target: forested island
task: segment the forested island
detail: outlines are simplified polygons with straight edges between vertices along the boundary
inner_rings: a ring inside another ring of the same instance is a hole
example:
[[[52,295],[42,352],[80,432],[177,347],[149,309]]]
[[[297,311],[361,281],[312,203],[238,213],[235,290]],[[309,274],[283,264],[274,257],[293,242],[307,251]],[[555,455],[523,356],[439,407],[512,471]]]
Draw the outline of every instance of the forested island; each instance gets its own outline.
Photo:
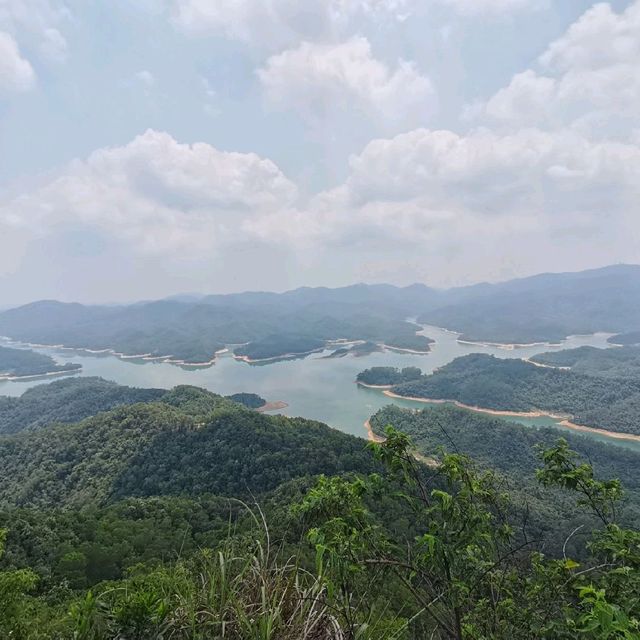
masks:
[[[38,353],[31,350],[12,348],[0,346],[0,380],[5,379],[11,379],[78,372],[82,369],[81,365],[70,363],[59,365],[50,356]]]
[[[304,336],[294,335],[271,335],[235,349],[234,353],[237,358],[242,359],[248,362],[257,362],[275,360],[290,357],[297,357],[306,355],[323,350],[325,346],[324,340]]]
[[[356,381],[362,385],[375,387],[380,386],[391,387],[403,383],[419,379],[422,375],[422,371],[417,367],[406,367],[401,369],[393,367],[383,366],[372,367],[361,372],[357,375]]]
[[[483,354],[472,354],[454,360],[431,374],[394,385],[391,390],[399,396],[454,401],[473,407],[502,411],[529,412],[545,412],[570,417],[571,421],[581,425],[624,433],[640,434],[640,423],[637,418],[640,410],[640,378],[625,376],[609,377],[582,373],[550,367],[543,367],[518,359],[502,359]],[[562,357],[572,361],[575,355],[556,356],[555,361]]]
[[[260,638],[399,640],[466,638],[451,631],[458,625],[480,637],[502,640],[573,637],[602,638],[612,621],[631,638],[638,630],[637,594],[640,587],[639,532],[631,527],[638,520],[640,455],[577,437],[558,442],[552,431],[534,431],[445,406],[417,413],[389,407],[371,418],[372,427],[387,440],[374,446],[310,420],[263,416],[228,398],[186,385],[167,391],[123,388],[87,378],[84,386],[64,381],[38,388],[18,400],[25,409],[13,415],[12,435],[0,435],[0,637],[40,640],[143,638],[201,639],[216,637],[249,640],[261,629],[269,629]],[[619,480],[624,482],[628,497],[621,512]],[[97,412],[77,422],[61,424],[61,420],[84,416],[92,408]],[[435,461],[423,466],[416,451]],[[413,436],[413,442],[389,424]],[[571,535],[579,527],[588,534]]]

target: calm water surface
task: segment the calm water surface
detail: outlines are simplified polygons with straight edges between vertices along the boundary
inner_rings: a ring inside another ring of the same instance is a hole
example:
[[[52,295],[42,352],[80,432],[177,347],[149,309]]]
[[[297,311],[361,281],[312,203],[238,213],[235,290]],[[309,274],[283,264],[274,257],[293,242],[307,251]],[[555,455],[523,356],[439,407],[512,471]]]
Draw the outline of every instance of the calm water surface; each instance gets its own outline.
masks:
[[[406,400],[392,399],[375,390],[359,387],[354,381],[357,373],[371,366],[419,366],[426,374],[458,357],[472,353],[489,353],[501,358],[525,358],[544,351],[565,349],[586,345],[606,348],[608,334],[601,333],[588,336],[572,336],[558,346],[538,345],[508,349],[495,346],[459,343],[455,334],[436,327],[424,326],[424,333],[436,341],[428,355],[404,354],[387,351],[360,357],[322,358],[332,351],[315,354],[302,359],[282,361],[259,366],[237,361],[225,353],[213,366],[201,369],[185,368],[161,362],[134,360],[123,360],[111,355],[91,355],[81,352],[43,348],[37,350],[50,355],[58,362],[72,361],[83,365],[81,375],[101,377],[131,386],[170,388],[179,384],[196,385],[224,395],[244,391],[255,392],[270,401],[283,400],[290,405],[280,413],[319,420],[350,434],[365,436],[364,422],[379,409],[391,403],[404,407],[424,409],[432,405]],[[40,380],[0,382],[0,394],[18,396],[28,388],[44,382]],[[532,427],[552,425],[567,431],[549,416],[535,418],[511,418],[519,423]],[[639,450],[640,443],[616,441],[606,437],[588,434],[593,438]]]

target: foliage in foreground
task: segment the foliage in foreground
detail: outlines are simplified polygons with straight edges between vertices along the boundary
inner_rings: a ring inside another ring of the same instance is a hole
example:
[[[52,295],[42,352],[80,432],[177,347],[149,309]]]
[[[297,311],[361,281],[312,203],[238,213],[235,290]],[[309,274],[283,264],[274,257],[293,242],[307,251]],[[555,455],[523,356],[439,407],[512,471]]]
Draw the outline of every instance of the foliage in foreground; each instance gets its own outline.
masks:
[[[427,469],[413,457],[410,438],[388,426],[384,443],[371,445],[386,472],[358,477],[322,477],[289,512],[304,532],[307,540],[293,545],[273,540],[259,508],[251,512],[256,524],[252,535],[231,536],[216,549],[207,549],[172,564],[134,567],[126,579],[103,583],[80,595],[63,586],[35,596],[36,576],[27,569],[0,572],[0,638],[75,638],[79,640],[168,638],[183,639],[223,638],[273,640],[318,639],[407,640],[412,638],[528,640],[532,638],[640,639],[640,533],[617,524],[622,488],[617,480],[597,481],[590,465],[582,462],[563,440],[540,452],[539,483],[574,492],[579,506],[592,512],[601,524],[585,542],[588,553],[581,564],[567,554],[551,559],[534,550],[536,541],[518,538],[504,511],[506,502],[495,474],[478,470],[467,456],[443,453],[437,466]],[[368,507],[372,499],[390,497],[408,507],[416,537],[393,536]],[[569,530],[567,539],[583,533]]]

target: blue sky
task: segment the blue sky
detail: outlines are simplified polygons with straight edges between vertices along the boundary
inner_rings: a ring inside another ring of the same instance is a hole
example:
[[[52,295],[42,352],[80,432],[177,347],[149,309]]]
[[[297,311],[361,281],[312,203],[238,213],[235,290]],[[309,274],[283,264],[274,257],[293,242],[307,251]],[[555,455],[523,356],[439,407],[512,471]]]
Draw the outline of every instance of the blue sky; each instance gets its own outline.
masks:
[[[507,278],[547,270],[572,270],[616,262],[640,262],[640,211],[640,1],[595,3],[584,0],[203,0],[131,0],[127,2],[0,0],[0,301],[6,305],[43,297],[94,302],[158,297],[181,291],[281,290],[302,285],[341,285],[357,281],[407,283],[418,281],[440,286]]]

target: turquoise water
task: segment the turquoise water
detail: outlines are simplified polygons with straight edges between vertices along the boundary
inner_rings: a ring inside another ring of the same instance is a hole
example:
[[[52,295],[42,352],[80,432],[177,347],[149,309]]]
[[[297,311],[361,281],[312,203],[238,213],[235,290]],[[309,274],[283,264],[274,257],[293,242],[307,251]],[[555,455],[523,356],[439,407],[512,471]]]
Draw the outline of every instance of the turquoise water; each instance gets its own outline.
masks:
[[[359,387],[354,381],[358,372],[372,366],[417,366],[427,373],[449,362],[456,357],[472,353],[488,353],[503,358],[525,358],[544,351],[565,349],[585,345],[606,347],[608,334],[596,334],[588,336],[572,336],[558,346],[538,345],[508,349],[495,346],[459,343],[455,334],[436,327],[425,326],[424,333],[436,341],[428,355],[409,354],[386,351],[361,357],[323,358],[329,351],[294,360],[288,360],[260,366],[240,362],[225,354],[212,366],[198,369],[181,367],[157,361],[123,360],[111,355],[91,355],[81,352],[43,348],[36,349],[50,355],[58,362],[72,361],[83,365],[82,376],[98,376],[131,386],[170,388],[179,384],[197,385],[224,395],[244,391],[256,392],[270,401],[284,400],[289,406],[280,412],[286,415],[316,419],[348,433],[365,437],[364,422],[380,408],[391,403],[410,408],[424,409],[432,405],[412,401],[388,398],[381,391]],[[18,396],[28,388],[44,382],[40,380],[0,382],[0,394]],[[550,416],[535,418],[511,418],[530,427],[553,425],[566,431]],[[605,436],[584,435],[640,451],[640,443],[615,441]]]

